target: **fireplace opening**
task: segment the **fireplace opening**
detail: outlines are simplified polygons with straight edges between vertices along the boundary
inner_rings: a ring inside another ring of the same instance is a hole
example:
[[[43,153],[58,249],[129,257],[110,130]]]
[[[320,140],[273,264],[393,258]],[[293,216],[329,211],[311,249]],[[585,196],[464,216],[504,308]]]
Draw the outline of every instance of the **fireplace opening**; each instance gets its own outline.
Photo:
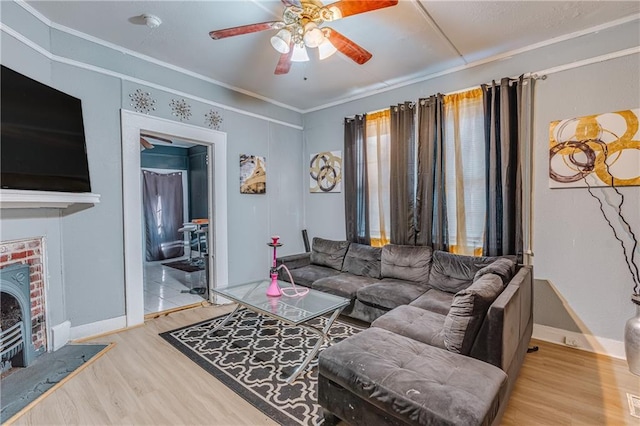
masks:
[[[0,372],[5,373],[14,367],[27,367],[33,360],[36,354],[32,338],[32,327],[30,293],[29,265],[21,264],[16,264],[0,269]]]

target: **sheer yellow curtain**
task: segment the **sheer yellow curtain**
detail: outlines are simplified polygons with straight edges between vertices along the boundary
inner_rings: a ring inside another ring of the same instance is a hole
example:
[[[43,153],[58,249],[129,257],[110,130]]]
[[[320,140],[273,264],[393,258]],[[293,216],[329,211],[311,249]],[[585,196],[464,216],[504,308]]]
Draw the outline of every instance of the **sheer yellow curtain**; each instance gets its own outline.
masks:
[[[445,141],[447,210],[450,252],[469,255],[481,255],[482,253],[486,206],[485,201],[485,183],[484,114],[482,89],[478,88],[463,92],[444,96]]]
[[[389,243],[390,213],[390,109],[366,114],[366,135],[368,175],[369,203],[370,233],[371,246],[379,247]]]

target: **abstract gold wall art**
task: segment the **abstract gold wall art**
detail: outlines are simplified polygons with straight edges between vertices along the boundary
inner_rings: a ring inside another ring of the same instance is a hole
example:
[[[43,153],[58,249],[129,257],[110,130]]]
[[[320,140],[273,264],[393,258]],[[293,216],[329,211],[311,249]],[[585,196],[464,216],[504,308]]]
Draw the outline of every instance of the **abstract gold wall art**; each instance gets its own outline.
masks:
[[[265,157],[244,154],[240,154],[240,192],[243,194],[266,194],[266,161]]]
[[[321,152],[311,156],[309,173],[310,175],[310,193],[341,192],[342,172],[342,166],[341,151],[331,151],[329,152]]]
[[[592,115],[576,118],[555,121],[550,124],[549,167],[549,188],[556,188],[610,186],[640,186],[640,137],[639,124],[640,108],[615,112]]]

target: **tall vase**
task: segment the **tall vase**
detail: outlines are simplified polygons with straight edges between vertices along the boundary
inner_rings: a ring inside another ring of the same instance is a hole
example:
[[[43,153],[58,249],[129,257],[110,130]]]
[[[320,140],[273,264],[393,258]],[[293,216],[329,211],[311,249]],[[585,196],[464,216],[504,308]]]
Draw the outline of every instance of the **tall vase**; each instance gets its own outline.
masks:
[[[632,301],[636,306],[636,315],[626,322],[624,340],[626,357],[629,369],[632,373],[640,376],[640,295],[634,294],[632,297]]]

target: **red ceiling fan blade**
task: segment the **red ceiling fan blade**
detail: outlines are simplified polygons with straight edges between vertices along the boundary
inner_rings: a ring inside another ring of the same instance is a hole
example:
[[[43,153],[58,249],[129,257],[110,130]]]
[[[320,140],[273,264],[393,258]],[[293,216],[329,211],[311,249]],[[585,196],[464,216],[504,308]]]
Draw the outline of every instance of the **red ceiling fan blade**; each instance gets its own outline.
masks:
[[[399,0],[342,0],[325,6],[325,8],[330,9],[335,8],[339,10],[339,16],[332,19],[335,20],[353,15],[397,5],[398,1]]]
[[[372,54],[351,40],[331,28],[325,27],[323,29],[330,42],[333,44],[336,49],[357,63],[361,65],[365,63],[372,58]]]
[[[209,34],[211,38],[215,40],[239,35],[257,32],[266,30],[282,28],[283,24],[279,21],[274,21],[270,22],[259,23],[241,26],[218,30],[211,31]]]
[[[287,74],[291,67],[291,58],[293,54],[294,43],[291,41],[289,52],[285,54],[281,54],[280,58],[276,67],[274,74],[279,75]]]
[[[141,136],[140,139],[140,144],[146,149],[153,149],[154,147],[154,145],[150,143],[145,139]]]
[[[173,141],[169,139],[154,135],[140,132],[142,133],[140,133],[141,138],[145,137],[154,139],[171,144],[173,143]]]

